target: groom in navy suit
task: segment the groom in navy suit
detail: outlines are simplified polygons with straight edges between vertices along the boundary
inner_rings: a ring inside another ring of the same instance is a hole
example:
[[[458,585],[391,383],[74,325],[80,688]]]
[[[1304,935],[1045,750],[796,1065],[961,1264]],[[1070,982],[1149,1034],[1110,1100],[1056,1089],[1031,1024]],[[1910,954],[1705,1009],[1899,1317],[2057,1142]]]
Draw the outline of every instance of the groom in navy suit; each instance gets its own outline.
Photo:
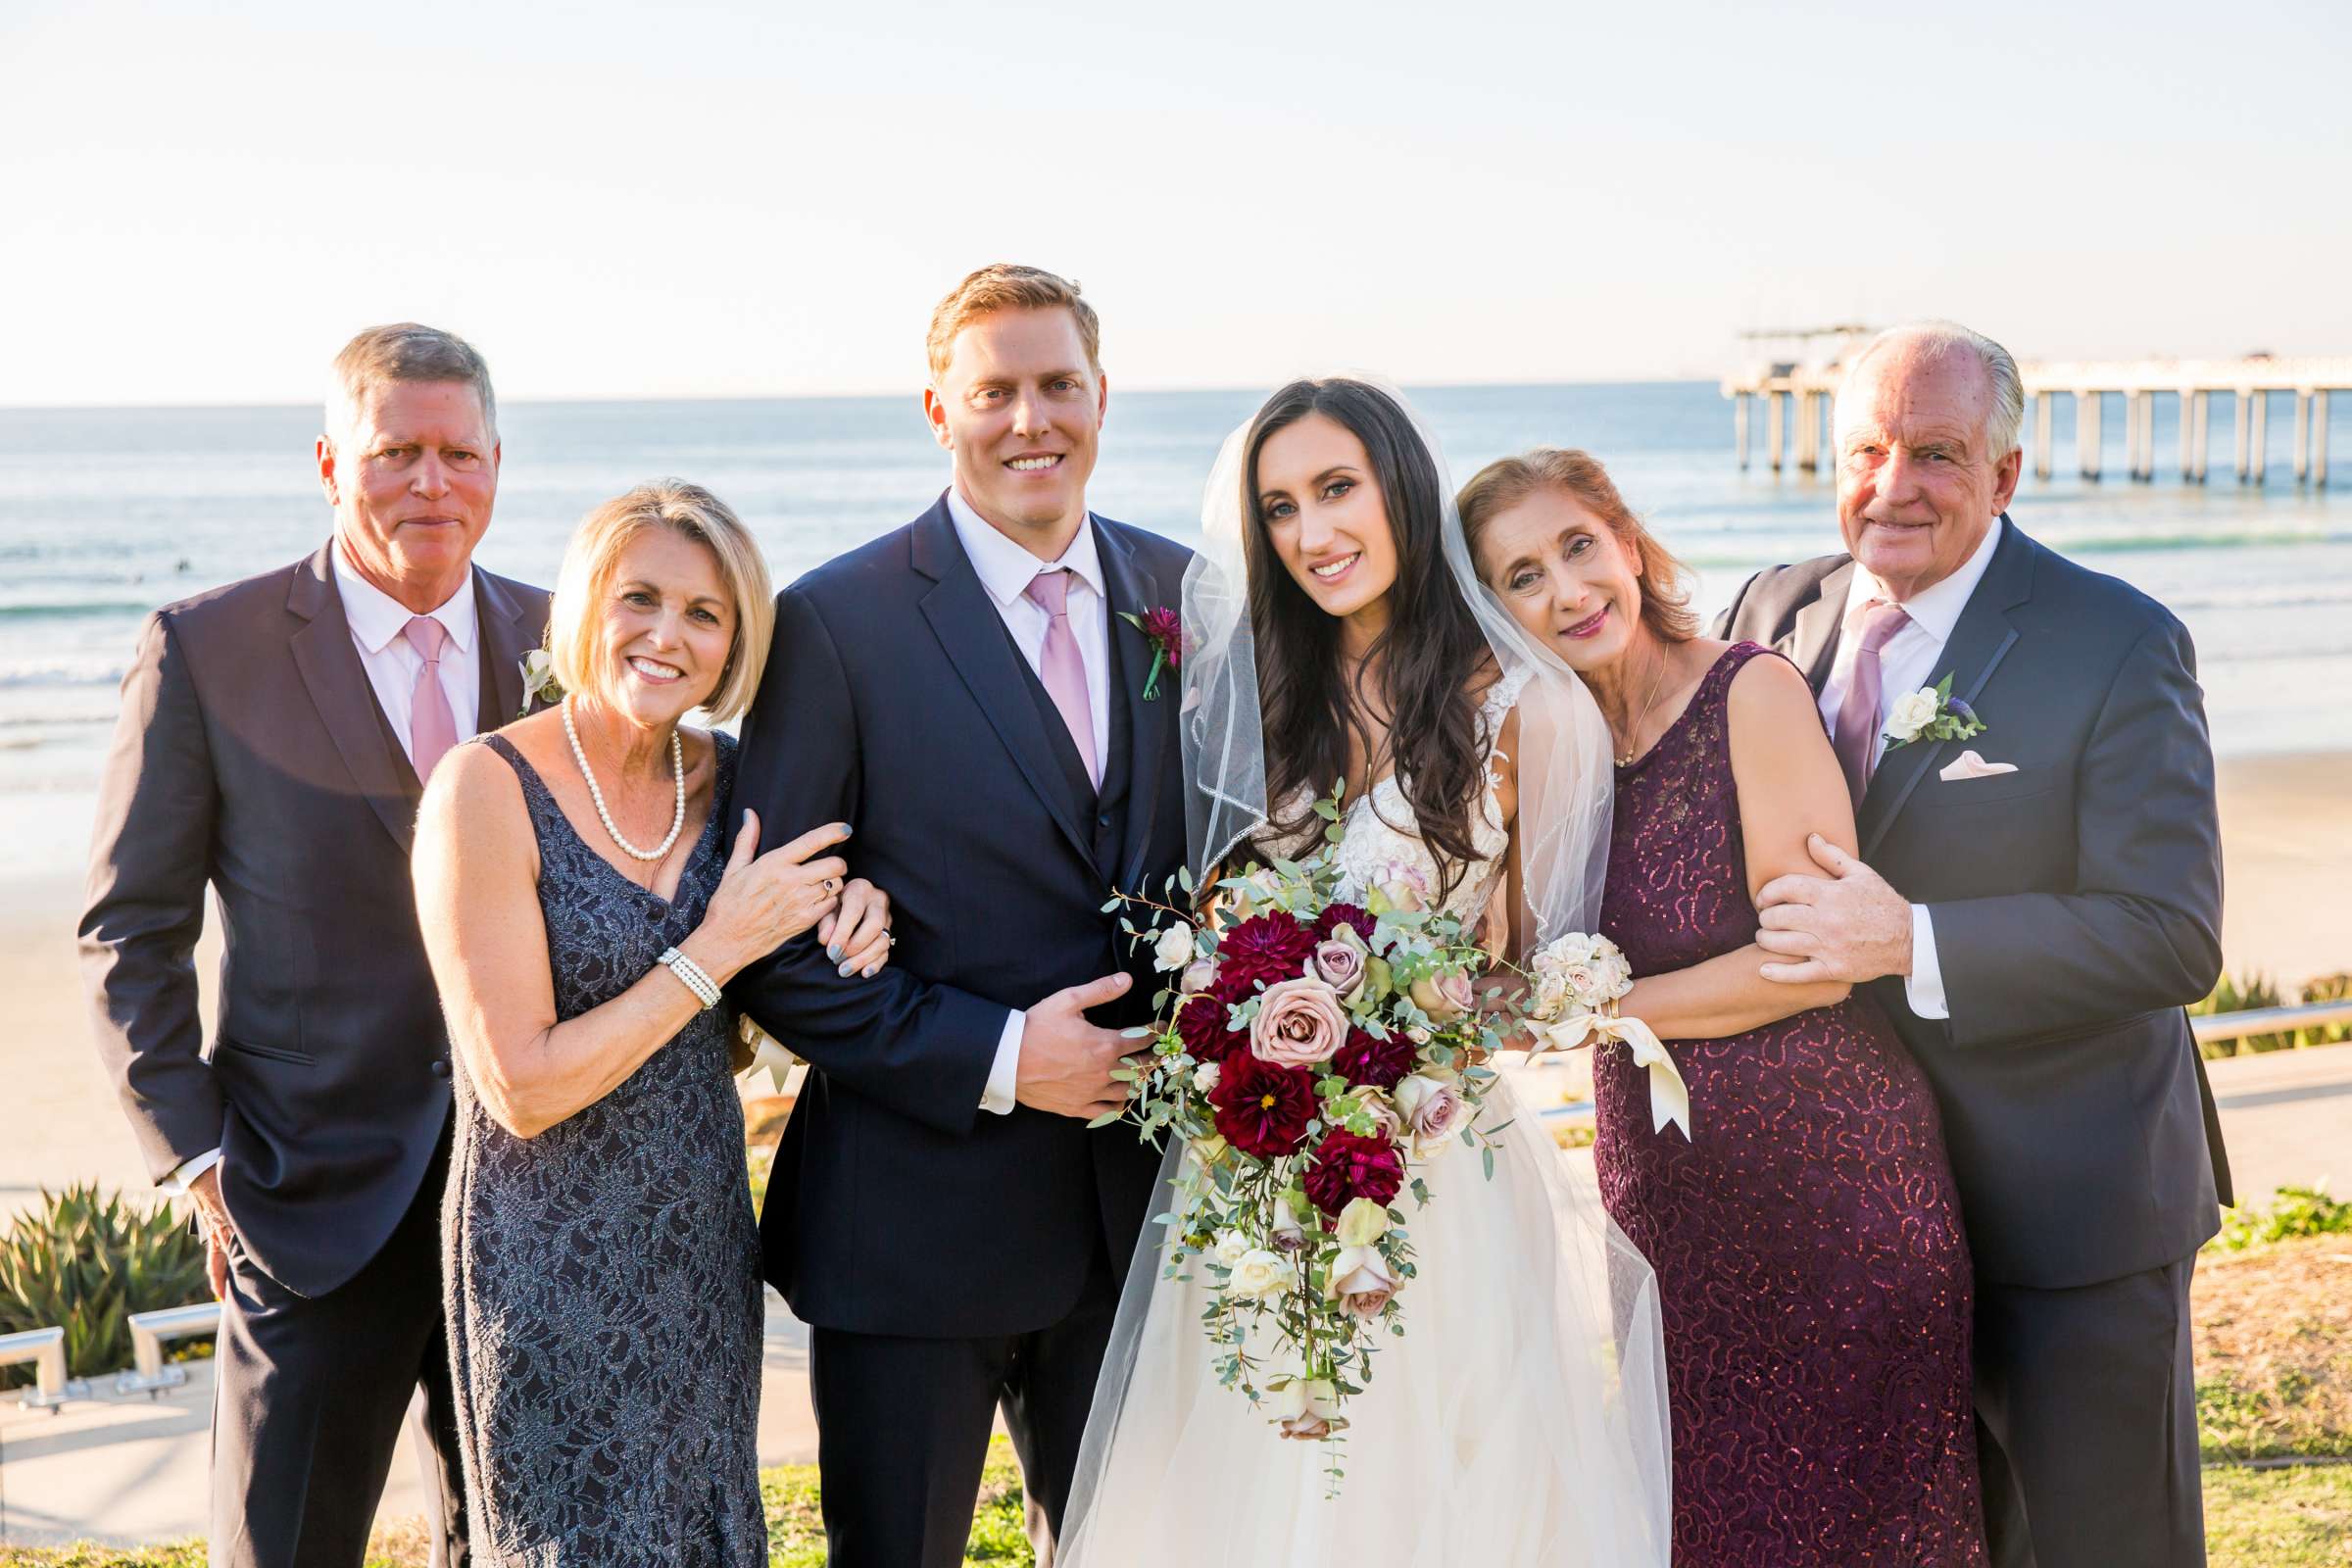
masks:
[[[995,1411],[1002,1406],[1043,1527],[1058,1531],[1120,1285],[1143,1224],[1158,1159],[1126,1126],[1086,1127],[1124,1101],[1112,1072],[1135,1043],[1118,1031],[1150,1021],[1152,971],[1102,907],[1112,889],[1158,891],[1186,853],[1174,692],[1142,698],[1153,649],[1123,616],[1177,604],[1188,553],[1155,535],[1089,514],[1084,499],[1106,401],[1096,314],[1071,283],[1033,269],[993,265],[967,276],[934,313],[924,409],[954,466],[952,487],[914,522],[816,569],[781,593],[766,678],[744,727],[736,802],[784,834],[791,824],[850,821],[856,833],[842,853],[894,900],[898,953],[878,976],[855,976],[808,937],[740,975],[730,993],[751,1016],[813,1064],[778,1151],[761,1224],[766,1273],[812,1331],[810,1363],[830,1563],[840,1568],[960,1564]]]
[[[2016,364],[1996,343],[1943,322],[1883,333],[1850,367],[1837,409],[1839,524],[1851,553],[1762,572],[1740,590],[1717,633],[1772,644],[1810,675],[1855,800],[1860,859],[1815,840],[1824,875],[1781,877],[1761,890],[1759,944],[1788,960],[1762,973],[1796,983],[1831,977],[1869,986],[1936,1087],[1976,1267],[1977,1402],[1987,1534],[1995,1568],[2185,1568],[2205,1561],[2188,1296],[2194,1259],[2231,1193],[2213,1102],[2182,1006],[2207,995],[2220,970],[2221,868],[2212,759],[2187,631],[2153,600],[2036,544],[2005,514],[2019,476],[2022,392]],[[1945,680],[1984,728],[1918,732],[1923,690]]]

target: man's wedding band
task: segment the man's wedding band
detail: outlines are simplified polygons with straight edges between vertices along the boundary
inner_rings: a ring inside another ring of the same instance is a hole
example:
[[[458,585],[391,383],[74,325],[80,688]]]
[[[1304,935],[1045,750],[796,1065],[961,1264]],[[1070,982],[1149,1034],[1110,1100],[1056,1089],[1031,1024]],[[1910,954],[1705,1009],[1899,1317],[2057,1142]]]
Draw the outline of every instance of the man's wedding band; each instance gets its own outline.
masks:
[[[837,878],[827,877],[821,885],[828,894],[839,892],[840,884]]]

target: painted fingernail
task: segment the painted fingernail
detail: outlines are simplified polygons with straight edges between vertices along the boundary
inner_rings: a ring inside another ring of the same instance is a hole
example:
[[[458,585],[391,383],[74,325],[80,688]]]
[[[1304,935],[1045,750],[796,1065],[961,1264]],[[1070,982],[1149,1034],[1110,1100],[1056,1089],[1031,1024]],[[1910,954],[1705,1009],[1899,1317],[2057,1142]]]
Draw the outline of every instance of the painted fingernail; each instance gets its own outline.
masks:
[[[838,970],[839,975],[843,977],[849,977],[852,972],[853,965],[849,963],[845,962],[839,965]]]
[[[837,943],[828,945],[826,950],[829,960],[839,962],[843,956],[841,945]],[[845,967],[843,973],[847,972]]]

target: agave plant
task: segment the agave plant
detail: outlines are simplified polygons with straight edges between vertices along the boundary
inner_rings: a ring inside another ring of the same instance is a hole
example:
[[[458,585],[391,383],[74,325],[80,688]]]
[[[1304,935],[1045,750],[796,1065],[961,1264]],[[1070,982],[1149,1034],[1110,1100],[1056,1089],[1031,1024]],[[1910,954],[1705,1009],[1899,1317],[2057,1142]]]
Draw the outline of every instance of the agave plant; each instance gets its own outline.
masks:
[[[2302,986],[2302,1001],[2306,1004],[2340,1002],[2352,997],[2352,971],[2315,978]],[[2300,1043],[2307,1047],[2352,1042],[2352,1024],[2334,1023],[2309,1026],[2301,1031]]]
[[[2221,976],[2213,993],[2205,1001],[2188,1006],[2187,1011],[2197,1016],[2216,1015],[2279,1006],[2285,999],[2270,976],[2255,971],[2233,981],[2227,973]],[[2296,1041],[2294,1032],[2260,1035],[2213,1042],[2202,1048],[2208,1059],[2254,1054],[2291,1048]]]
[[[42,1207],[21,1216],[0,1249],[0,1334],[62,1324],[70,1375],[83,1377],[116,1371],[132,1364],[128,1315],[209,1299],[203,1244],[166,1205],[148,1211],[128,1204],[118,1195],[103,1197],[94,1185],[74,1185],[55,1194],[42,1190]],[[29,1368],[0,1369],[0,1386],[31,1381]]]

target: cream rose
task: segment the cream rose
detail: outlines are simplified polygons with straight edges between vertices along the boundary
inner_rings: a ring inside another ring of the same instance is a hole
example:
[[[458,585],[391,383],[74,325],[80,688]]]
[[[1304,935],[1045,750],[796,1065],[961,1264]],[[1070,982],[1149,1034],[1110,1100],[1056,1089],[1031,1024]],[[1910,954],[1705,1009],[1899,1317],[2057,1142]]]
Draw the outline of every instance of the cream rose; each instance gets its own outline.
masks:
[[[1293,1374],[1269,1387],[1271,1408],[1286,1437],[1317,1441],[1344,1424],[1337,1416],[1339,1402],[1336,1387],[1329,1380],[1309,1380],[1301,1374]]]
[[[1915,739],[1921,730],[1936,716],[1940,700],[1935,688],[1928,687],[1906,694],[1896,702],[1886,726],[1886,734],[1896,743],[1907,743]]]
[[[1235,1267],[1250,1249],[1247,1239],[1237,1230],[1227,1229],[1217,1233],[1212,1253],[1215,1262],[1230,1270]]]
[[[1262,1249],[1250,1249],[1242,1253],[1231,1266],[1227,1287],[1229,1293],[1248,1298],[1255,1299],[1287,1290],[1297,1283],[1297,1270],[1292,1261],[1280,1252]]]
[[[1214,984],[1216,977],[1216,967],[1213,961],[1208,959],[1195,959],[1184,968],[1179,984],[1180,993],[1187,996],[1198,995],[1208,991]]]
[[[1194,1069],[1193,1081],[1196,1091],[1204,1096],[1212,1092],[1221,1079],[1221,1068],[1218,1062],[1201,1062]]]
[[[1400,1288],[1399,1280],[1382,1254],[1372,1245],[1342,1247],[1331,1264],[1328,1294],[1352,1315],[1367,1319],[1377,1315]]]
[[[1160,933],[1154,944],[1154,968],[1163,972],[1185,970],[1195,959],[1195,942],[1193,926],[1181,921]]]
[[[1342,1248],[1367,1248],[1390,1228],[1390,1218],[1384,1205],[1368,1198],[1359,1197],[1350,1200],[1342,1211],[1337,1222],[1336,1237]]]
[[[1313,977],[1301,977],[1277,983],[1265,989],[1250,1026],[1251,1054],[1262,1061],[1281,1066],[1312,1066],[1328,1060],[1346,1040],[1348,1022],[1339,997],[1329,984]]]
[[[1464,1015],[1475,1003],[1475,992],[1472,980],[1467,973],[1453,973],[1416,980],[1408,992],[1412,1001],[1434,1023],[1446,1024]]]

